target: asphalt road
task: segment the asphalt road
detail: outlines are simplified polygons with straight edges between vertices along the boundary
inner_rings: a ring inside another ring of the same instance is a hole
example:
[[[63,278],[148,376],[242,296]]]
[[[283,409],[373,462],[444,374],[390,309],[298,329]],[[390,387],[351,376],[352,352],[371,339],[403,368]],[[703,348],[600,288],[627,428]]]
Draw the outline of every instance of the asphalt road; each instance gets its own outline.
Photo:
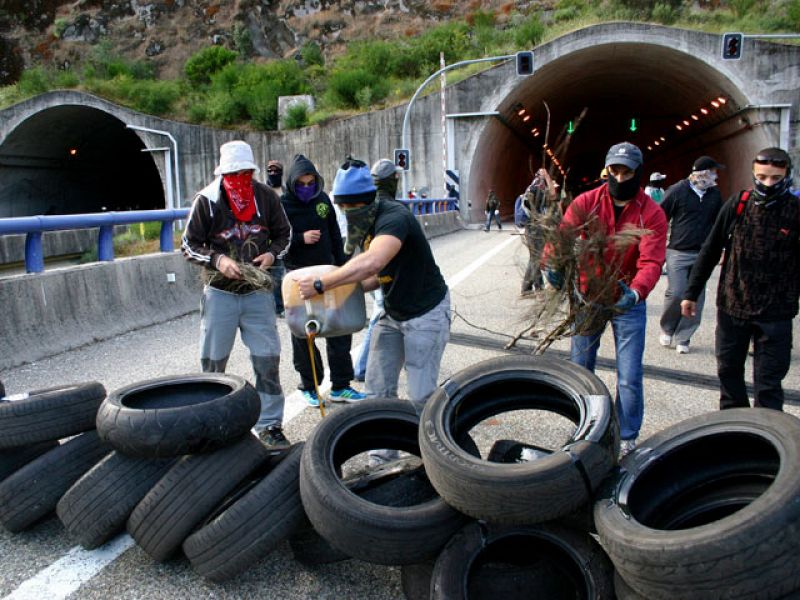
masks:
[[[399,568],[374,565],[355,560],[308,568],[294,561],[286,543],[236,580],[222,585],[210,584],[194,573],[186,558],[159,564],[123,537],[116,539],[117,546],[87,554],[74,547],[57,518],[50,518],[19,535],[0,530],[0,598],[282,598],[352,598],[380,600],[402,598]],[[441,381],[471,364],[507,353],[503,345],[529,323],[532,311],[530,300],[519,297],[518,292],[527,253],[518,237],[506,228],[502,231],[467,230],[431,241],[437,261],[451,286],[454,315],[451,341],[445,353],[440,376]],[[136,381],[199,370],[198,347],[199,318],[197,313],[0,373],[9,394],[65,383],[92,380],[101,381],[109,391]],[[693,340],[691,354],[682,355],[658,345],[658,323],[666,281],[664,276],[648,300],[648,333],[645,362],[645,419],[642,431],[644,437],[690,416],[716,410],[718,400],[713,349],[715,279],[709,286],[704,322]],[[519,411],[480,425],[479,445],[484,450],[492,440],[511,434],[556,442],[571,432],[571,424],[557,416],[532,415]],[[281,380],[288,398],[286,432],[291,441],[305,439],[320,418],[318,411],[304,407],[293,392],[299,380],[292,367],[288,329],[283,322],[278,325],[285,354],[281,364]],[[795,350],[785,386],[788,393],[787,411],[800,417],[800,357]],[[608,331],[601,344],[598,376],[613,390],[613,342]],[[252,379],[247,354],[238,340],[228,371]],[[552,354],[563,356],[568,346],[566,341],[554,344]],[[530,351],[530,343],[523,341],[515,351]],[[360,342],[362,334],[354,336],[354,346]],[[795,321],[795,337],[800,325]]]

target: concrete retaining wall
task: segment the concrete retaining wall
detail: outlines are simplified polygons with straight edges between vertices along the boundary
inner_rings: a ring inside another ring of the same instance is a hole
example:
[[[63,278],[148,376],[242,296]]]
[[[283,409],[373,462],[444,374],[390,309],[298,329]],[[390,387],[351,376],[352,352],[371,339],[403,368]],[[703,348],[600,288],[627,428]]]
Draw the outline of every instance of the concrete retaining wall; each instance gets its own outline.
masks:
[[[200,268],[189,263],[177,252],[166,254],[156,254],[120,259],[112,262],[49,270],[43,273],[12,276],[0,279],[0,333],[0,371],[137,329],[173,319],[198,309],[201,291]],[[463,228],[460,217],[454,212],[417,217],[429,238],[449,233]],[[170,272],[175,275],[175,283],[169,283],[167,276]]]
[[[0,370],[36,360],[87,344],[178,317],[198,309],[201,288],[199,269],[185,260],[179,252],[126,258],[107,263],[98,263],[0,279],[0,305],[3,309],[0,319],[0,329],[3,333],[0,345]],[[175,273],[175,283],[167,283],[167,273]]]

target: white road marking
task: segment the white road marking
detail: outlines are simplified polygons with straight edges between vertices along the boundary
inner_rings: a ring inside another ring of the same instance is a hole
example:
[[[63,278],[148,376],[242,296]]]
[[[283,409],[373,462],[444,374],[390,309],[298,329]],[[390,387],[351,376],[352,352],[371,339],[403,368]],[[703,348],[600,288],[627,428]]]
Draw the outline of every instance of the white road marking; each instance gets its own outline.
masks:
[[[62,600],[74,592],[84,583],[88,581],[119,556],[134,545],[134,541],[128,534],[123,534],[95,550],[87,550],[76,546],[69,550],[67,554],[22,584],[15,590],[1,600]],[[448,286],[451,290],[460,284],[485,263],[509,245],[517,240],[516,236],[510,236],[509,239],[495,246],[480,258],[472,262],[447,281]],[[284,423],[288,423],[305,409],[307,405],[298,389],[286,398],[284,414]],[[319,388],[323,395],[331,386],[326,376]],[[350,351],[354,359],[360,353],[361,343]]]
[[[126,550],[134,545],[134,541],[129,535],[125,534],[117,537],[97,549],[87,550],[77,546],[69,550],[67,554],[31,578],[22,583],[16,590],[5,596],[2,600],[61,600],[73,593],[85,582],[89,580]]]

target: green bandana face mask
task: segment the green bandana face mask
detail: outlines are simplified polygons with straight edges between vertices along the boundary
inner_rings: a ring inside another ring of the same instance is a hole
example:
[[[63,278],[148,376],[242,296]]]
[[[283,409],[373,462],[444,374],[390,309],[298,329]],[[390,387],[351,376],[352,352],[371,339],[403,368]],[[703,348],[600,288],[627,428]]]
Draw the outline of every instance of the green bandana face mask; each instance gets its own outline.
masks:
[[[374,224],[378,208],[378,201],[376,198],[374,201],[364,206],[343,209],[347,222],[347,237],[344,249],[345,254],[350,255],[354,252],[355,248],[362,245],[367,234]]]

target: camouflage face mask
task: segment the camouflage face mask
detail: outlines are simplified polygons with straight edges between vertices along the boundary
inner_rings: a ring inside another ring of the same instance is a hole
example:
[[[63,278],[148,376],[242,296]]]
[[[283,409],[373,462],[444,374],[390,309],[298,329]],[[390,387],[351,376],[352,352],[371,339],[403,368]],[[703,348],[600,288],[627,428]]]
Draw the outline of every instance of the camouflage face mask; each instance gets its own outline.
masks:
[[[356,247],[361,247],[376,218],[379,202],[377,198],[374,201],[363,206],[343,209],[347,222],[347,237],[344,249],[345,254],[350,255],[353,253]]]

